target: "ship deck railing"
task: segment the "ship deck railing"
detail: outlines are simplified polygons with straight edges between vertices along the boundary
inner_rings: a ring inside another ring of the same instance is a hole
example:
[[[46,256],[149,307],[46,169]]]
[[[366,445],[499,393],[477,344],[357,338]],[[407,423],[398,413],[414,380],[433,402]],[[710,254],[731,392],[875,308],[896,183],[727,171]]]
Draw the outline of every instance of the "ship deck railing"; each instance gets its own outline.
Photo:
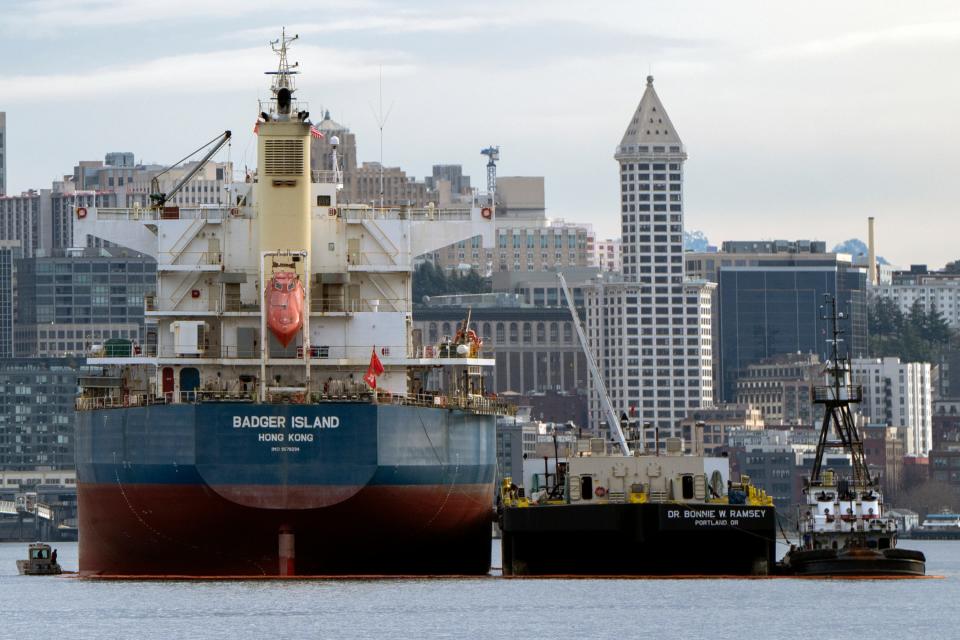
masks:
[[[839,388],[829,385],[823,386],[815,386],[812,390],[812,398],[814,402],[819,403],[844,401],[854,403],[858,403],[862,401],[863,393],[863,387],[860,385],[840,385]]]
[[[408,219],[418,221],[462,221],[471,219],[471,208],[442,208],[426,207],[422,208],[404,207],[386,207],[382,208],[363,205],[341,205],[336,208],[336,215],[347,220],[369,220]]]
[[[132,359],[153,358],[182,358],[236,360],[260,359],[260,351],[252,347],[239,347],[231,345],[223,345],[218,348],[198,346],[196,353],[187,353],[173,345],[164,345],[161,349],[155,344],[131,343],[94,345],[85,351],[88,358],[128,358]],[[384,358],[397,357],[420,360],[483,358],[492,358],[494,354],[486,347],[478,347],[473,344],[468,345],[469,350],[465,356],[457,353],[457,345],[452,343],[439,343],[434,345],[424,345],[418,346],[409,351],[404,345],[387,345],[378,348],[379,355]],[[310,360],[320,364],[326,361],[356,358],[369,359],[369,346],[363,345],[330,347],[325,345],[310,345]],[[273,354],[272,358],[294,358],[300,360],[304,358],[303,345],[298,345],[295,351],[284,355]],[[353,353],[343,350],[348,347]]]
[[[163,220],[188,220],[199,219],[219,222],[231,218],[256,216],[255,210],[248,207],[237,207],[224,204],[211,204],[209,205],[169,205],[159,209],[148,206],[114,207],[96,207],[97,219],[104,220],[154,221]],[[467,207],[449,208],[427,207],[379,207],[367,205],[341,204],[335,207],[330,207],[326,215],[334,216],[349,221],[409,219],[415,221],[466,221],[471,219],[471,209]]]
[[[395,394],[378,389],[376,393],[370,390],[353,389],[337,393],[283,394],[266,404],[318,404],[352,402],[460,410],[483,415],[512,415],[517,411],[515,406],[498,398],[478,395],[458,396],[429,393],[411,394]],[[129,408],[174,404],[193,404],[223,402],[236,402],[257,403],[256,393],[252,391],[240,392],[198,390],[185,392],[168,392],[160,395],[143,393],[91,397],[81,396],[76,398],[75,407],[77,411]]]
[[[173,205],[160,209],[139,206],[127,207],[96,207],[97,218],[103,220],[130,220],[143,221],[173,219],[188,219],[221,220],[230,216],[234,209],[227,205],[217,204],[213,205],[197,205],[177,206]]]

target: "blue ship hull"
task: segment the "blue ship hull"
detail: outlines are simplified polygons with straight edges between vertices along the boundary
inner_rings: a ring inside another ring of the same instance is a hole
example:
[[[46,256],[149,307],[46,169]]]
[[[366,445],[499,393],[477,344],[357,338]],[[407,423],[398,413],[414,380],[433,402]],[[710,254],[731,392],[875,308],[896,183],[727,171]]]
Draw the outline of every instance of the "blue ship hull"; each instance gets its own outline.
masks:
[[[77,458],[81,574],[89,575],[193,576],[375,574],[473,574],[490,570],[490,526],[495,477],[495,417],[447,409],[345,402],[304,405],[210,402],[82,411],[78,413]]]

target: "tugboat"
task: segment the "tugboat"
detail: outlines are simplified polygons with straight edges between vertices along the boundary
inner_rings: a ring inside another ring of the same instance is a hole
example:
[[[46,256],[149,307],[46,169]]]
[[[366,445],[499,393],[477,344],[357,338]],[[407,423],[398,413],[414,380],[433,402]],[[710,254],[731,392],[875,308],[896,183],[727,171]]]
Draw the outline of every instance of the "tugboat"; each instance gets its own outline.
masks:
[[[872,478],[868,469],[861,436],[851,414],[850,404],[862,401],[862,386],[852,384],[849,360],[838,355],[842,332],[836,323],[843,315],[837,313],[835,298],[827,296],[828,315],[824,319],[830,321],[832,329],[831,357],[827,371],[827,385],[813,388],[813,401],[826,407],[812,471],[803,491],[805,499],[798,512],[799,547],[792,547],[778,568],[782,573],[800,576],[925,576],[925,557],[922,552],[896,548],[898,530],[896,520],[884,514],[883,496],[877,478]],[[851,456],[852,478],[840,477],[832,470],[821,469],[826,449],[842,450]],[[830,440],[832,431],[837,440]]]
[[[20,559],[16,561],[18,570],[20,575],[58,575],[62,573],[62,569],[57,560],[57,554],[56,549],[52,550],[49,544],[37,542],[29,545],[28,555],[28,559]]]

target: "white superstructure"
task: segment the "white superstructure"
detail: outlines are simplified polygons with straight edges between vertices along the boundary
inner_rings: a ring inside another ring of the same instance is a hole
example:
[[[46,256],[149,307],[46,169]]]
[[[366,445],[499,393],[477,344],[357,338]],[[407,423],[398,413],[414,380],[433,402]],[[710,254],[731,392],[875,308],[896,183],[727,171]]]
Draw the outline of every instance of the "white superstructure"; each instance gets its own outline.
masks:
[[[74,237],[96,236],[157,258],[157,292],[147,298],[147,319],[156,329],[156,345],[133,346],[132,354],[91,359],[93,364],[143,364],[150,379],[125,381],[132,393],[175,400],[189,394],[206,393],[299,401],[325,395],[348,395],[369,390],[362,380],[374,351],[386,371],[377,379],[377,390],[392,397],[427,391],[435,381],[428,375],[437,368],[452,364],[468,370],[458,391],[466,395],[482,396],[480,368],[493,366],[494,360],[480,357],[479,349],[452,349],[417,341],[412,331],[411,278],[414,257],[464,239],[479,237],[487,248],[494,245],[496,220],[491,206],[456,210],[424,209],[383,209],[339,204],[340,171],[311,171],[309,139],[317,133],[308,120],[307,104],[293,100],[292,72],[285,71],[285,46],[273,87],[274,99],[262,104],[257,144],[260,167],[245,182],[228,185],[228,205],[179,206],[169,202],[158,208],[85,208],[76,212]],[[265,293],[272,274],[283,268],[294,272],[305,290],[301,329],[285,349],[267,327]]]

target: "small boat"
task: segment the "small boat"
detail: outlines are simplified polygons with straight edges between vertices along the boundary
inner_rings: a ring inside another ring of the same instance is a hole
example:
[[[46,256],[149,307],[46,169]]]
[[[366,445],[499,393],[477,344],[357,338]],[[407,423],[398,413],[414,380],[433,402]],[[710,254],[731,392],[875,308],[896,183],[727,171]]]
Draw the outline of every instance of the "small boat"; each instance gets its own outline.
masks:
[[[274,273],[267,286],[266,297],[266,304],[268,312],[267,324],[269,328],[283,346],[287,347],[300,329],[303,323],[304,289],[300,280],[296,273],[288,271],[281,271]]]
[[[28,555],[28,559],[21,559],[16,561],[18,570],[21,575],[58,575],[62,573],[62,569],[57,560],[57,554],[56,549],[52,550],[49,544],[37,542],[29,545]]]

